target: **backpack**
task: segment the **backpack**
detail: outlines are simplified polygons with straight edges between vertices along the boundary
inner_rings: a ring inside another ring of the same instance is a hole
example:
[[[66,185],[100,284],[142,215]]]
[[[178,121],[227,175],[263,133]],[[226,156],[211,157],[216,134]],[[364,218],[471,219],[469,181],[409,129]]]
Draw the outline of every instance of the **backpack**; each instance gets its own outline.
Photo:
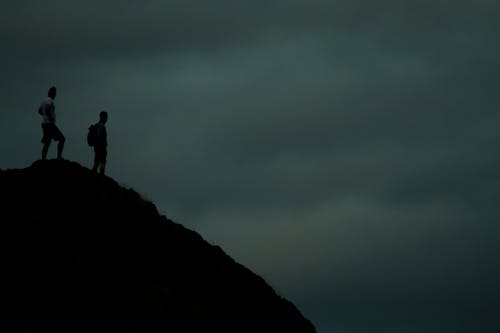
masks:
[[[92,147],[93,145],[94,147],[97,142],[97,126],[96,124],[92,124],[88,129],[87,141],[88,145]]]

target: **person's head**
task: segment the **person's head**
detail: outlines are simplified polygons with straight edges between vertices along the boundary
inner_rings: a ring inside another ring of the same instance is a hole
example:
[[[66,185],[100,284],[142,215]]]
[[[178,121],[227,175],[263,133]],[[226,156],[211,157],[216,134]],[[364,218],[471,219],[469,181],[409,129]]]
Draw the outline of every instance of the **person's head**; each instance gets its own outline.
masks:
[[[53,87],[49,88],[48,93],[48,97],[52,98],[53,100],[56,96],[56,88],[55,86],[51,86]]]
[[[108,113],[105,111],[101,111],[99,115],[100,119],[101,124],[102,123],[106,123],[106,122],[108,118]]]

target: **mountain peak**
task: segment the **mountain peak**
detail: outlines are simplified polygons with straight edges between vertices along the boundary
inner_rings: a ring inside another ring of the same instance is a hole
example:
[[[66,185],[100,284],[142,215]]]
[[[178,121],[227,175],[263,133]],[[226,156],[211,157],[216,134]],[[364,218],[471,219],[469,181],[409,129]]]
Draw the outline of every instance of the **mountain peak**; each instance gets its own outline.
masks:
[[[220,247],[209,244],[198,234],[160,215],[152,203],[142,199],[134,190],[124,188],[111,178],[98,175],[76,163],[63,160],[37,161],[26,169],[0,170],[1,261],[3,265],[1,294],[7,320],[1,324],[15,327],[6,331],[37,332],[229,332],[286,332],[309,333],[315,332],[313,325],[288,301],[281,297],[261,278],[225,254]]]

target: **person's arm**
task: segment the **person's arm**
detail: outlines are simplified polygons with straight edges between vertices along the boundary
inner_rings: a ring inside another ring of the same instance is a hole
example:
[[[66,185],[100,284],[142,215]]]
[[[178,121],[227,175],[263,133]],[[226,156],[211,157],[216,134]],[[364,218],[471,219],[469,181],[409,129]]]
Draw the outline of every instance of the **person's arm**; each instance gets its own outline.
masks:
[[[48,106],[49,110],[48,111],[48,116],[50,120],[50,121],[55,122],[55,108],[53,103],[50,103]]]

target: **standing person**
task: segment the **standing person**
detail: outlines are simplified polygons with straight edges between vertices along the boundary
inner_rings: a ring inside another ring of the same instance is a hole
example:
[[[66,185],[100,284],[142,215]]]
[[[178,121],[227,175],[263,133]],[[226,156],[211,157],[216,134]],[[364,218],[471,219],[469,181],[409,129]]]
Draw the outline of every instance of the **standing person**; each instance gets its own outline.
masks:
[[[99,174],[104,174],[105,170],[107,154],[107,133],[105,125],[108,119],[108,114],[106,111],[102,111],[99,116],[100,118],[99,122],[95,125],[96,129],[95,128],[96,133],[95,142],[93,146],[95,155],[94,160],[93,171],[97,173],[99,168]]]
[[[48,97],[42,101],[41,105],[39,109],[39,113],[42,117],[42,124],[43,136],[41,140],[43,144],[42,153],[42,160],[46,160],[47,155],[50,144],[52,140],[58,141],[57,154],[57,159],[62,159],[62,154],[64,146],[65,141],[65,137],[55,124],[56,120],[54,100],[56,96],[56,87],[52,86],[48,91]]]

